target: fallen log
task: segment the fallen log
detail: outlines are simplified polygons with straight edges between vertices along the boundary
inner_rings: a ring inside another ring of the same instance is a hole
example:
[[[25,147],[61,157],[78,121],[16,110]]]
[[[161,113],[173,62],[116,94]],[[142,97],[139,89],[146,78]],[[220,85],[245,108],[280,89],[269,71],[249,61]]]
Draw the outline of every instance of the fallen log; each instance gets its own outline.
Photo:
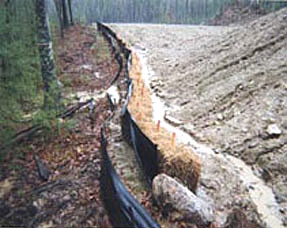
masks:
[[[42,192],[49,191],[53,190],[55,187],[64,186],[68,186],[72,185],[72,181],[68,180],[58,179],[60,180],[52,181],[43,185],[37,187],[30,192],[29,191],[29,195],[36,194],[41,194]]]
[[[39,125],[35,125],[31,127],[30,127],[19,132],[14,135],[10,141],[6,143],[2,146],[0,147],[0,151],[4,150],[5,149],[11,145],[15,143],[17,143],[25,139],[26,138],[31,137],[34,133],[39,132],[37,131],[44,129]]]

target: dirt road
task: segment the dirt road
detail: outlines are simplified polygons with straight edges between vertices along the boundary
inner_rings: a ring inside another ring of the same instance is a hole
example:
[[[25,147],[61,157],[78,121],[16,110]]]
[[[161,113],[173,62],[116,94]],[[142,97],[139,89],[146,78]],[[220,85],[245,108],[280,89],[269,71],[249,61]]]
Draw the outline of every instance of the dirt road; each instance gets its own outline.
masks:
[[[137,50],[145,53],[149,70],[153,75],[150,79],[150,86],[155,94],[165,102],[165,119],[172,124],[176,125],[197,140],[206,144],[219,154],[228,154],[240,159],[250,166],[254,175],[260,178],[266,186],[274,192],[278,207],[278,216],[286,226],[287,220],[287,158],[286,154],[287,148],[287,21],[287,8],[278,12],[265,16],[249,24],[238,27],[219,27],[197,26],[133,24],[125,25],[111,25],[130,45]],[[210,193],[215,203],[220,203],[230,209],[236,204],[235,199],[226,200]],[[235,198],[237,193],[232,190],[226,190],[221,193]],[[206,183],[211,188],[217,188],[216,180],[210,180]],[[233,178],[227,175],[223,179]],[[243,187],[238,183],[239,188]],[[218,166],[222,166],[219,161]],[[255,187],[250,185],[250,189]]]

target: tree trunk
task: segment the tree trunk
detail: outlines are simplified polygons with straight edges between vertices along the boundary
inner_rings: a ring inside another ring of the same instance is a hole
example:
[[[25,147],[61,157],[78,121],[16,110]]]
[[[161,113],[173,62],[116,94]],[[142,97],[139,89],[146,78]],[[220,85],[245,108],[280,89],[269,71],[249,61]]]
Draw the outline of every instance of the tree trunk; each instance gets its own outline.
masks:
[[[69,26],[68,17],[67,11],[66,0],[62,0],[62,6],[63,20],[64,28],[67,28]]]
[[[38,28],[37,32],[38,34],[38,40],[39,50],[41,65],[41,71],[43,80],[44,88],[44,105],[45,109],[57,109],[59,104],[60,98],[60,93],[59,82],[56,75],[55,66],[53,56],[52,44],[50,31],[49,26],[48,16],[46,10],[45,0],[35,0],[36,6],[36,12]]]
[[[64,26],[62,16],[62,6],[60,0],[54,0],[55,7],[57,12],[57,16],[59,21],[60,29],[61,37],[64,38]]]
[[[73,18],[72,8],[71,3],[72,0],[68,0],[68,4],[70,19],[70,24],[73,25],[74,25]]]
[[[9,24],[10,20],[10,13],[9,15],[10,11],[9,9],[10,1],[11,0],[6,0],[4,4],[4,5],[6,9],[6,13],[7,11],[6,16],[6,24]]]
[[[4,4],[5,10],[5,21],[6,25],[3,26],[7,27],[6,26],[11,26],[12,22],[13,16],[15,16],[14,12],[12,10],[11,1],[9,0],[5,0]],[[0,77],[2,84],[5,80],[7,75],[4,73],[9,69],[10,65],[10,61],[5,58],[5,56],[0,56],[1,59],[0,60],[1,65],[0,66],[1,70],[0,74],[1,73]],[[9,45],[11,43],[13,39],[10,29],[8,29],[6,28],[2,34],[0,34],[0,43],[5,43],[4,40],[4,38]],[[3,38],[3,42],[2,40]]]

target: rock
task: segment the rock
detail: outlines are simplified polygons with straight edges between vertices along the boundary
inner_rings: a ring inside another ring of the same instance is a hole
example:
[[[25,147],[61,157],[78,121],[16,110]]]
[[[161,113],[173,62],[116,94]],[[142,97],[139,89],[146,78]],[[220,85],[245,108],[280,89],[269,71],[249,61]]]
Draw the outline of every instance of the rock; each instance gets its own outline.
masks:
[[[11,178],[6,178],[4,181],[0,182],[0,199],[2,198],[12,190],[14,183]]]
[[[285,120],[284,122],[283,120],[282,127],[285,129],[287,129],[287,120]],[[286,114],[286,116],[287,116],[287,115]]]
[[[59,80],[57,80],[57,86],[58,84],[59,88],[63,88],[64,87],[63,83]]]
[[[269,172],[268,168],[263,167],[261,175],[262,179],[266,182],[270,181],[272,179],[272,175],[270,171]]]
[[[150,88],[153,89],[155,89],[157,86],[157,82],[152,81],[150,84]]]
[[[118,89],[117,86],[114,85],[110,87],[107,91],[107,93],[111,100],[114,105],[115,105],[119,104],[120,100],[120,94]]]
[[[100,78],[100,73],[98,72],[94,72],[94,75],[96,79]]]
[[[220,112],[218,115],[217,113],[217,119],[221,121],[225,118],[224,117]]]
[[[248,133],[248,129],[246,128],[242,128],[242,132],[246,133],[247,131]]]
[[[248,148],[255,148],[257,145],[258,147],[259,141],[256,137],[255,139],[252,139],[248,144]]]
[[[185,220],[189,220],[201,227],[209,226],[213,220],[213,212],[209,205],[205,202],[199,198],[187,188],[182,185],[172,178],[164,174],[160,174],[154,178],[152,186],[152,190],[153,196],[158,204],[164,208],[171,207],[178,212],[183,216]]]
[[[188,123],[184,125],[181,129],[185,131],[189,134],[193,135],[196,134],[196,130],[194,125],[190,123]]]
[[[224,224],[224,228],[242,228],[246,227],[251,228],[258,228],[261,226],[253,222],[249,221],[244,213],[239,209],[234,209],[228,217],[225,226]]]
[[[159,90],[156,94],[157,96],[161,98],[165,98],[166,96],[166,94],[161,90]]]
[[[165,113],[164,118],[166,121],[175,126],[178,126],[183,124],[183,122],[175,118],[174,118],[171,116]]]
[[[83,70],[87,70],[92,71],[92,65],[82,65],[81,67],[80,65],[80,70],[83,69]]]
[[[275,124],[270,124],[267,128],[267,133],[272,136],[277,136],[281,135],[282,132],[279,127]]]

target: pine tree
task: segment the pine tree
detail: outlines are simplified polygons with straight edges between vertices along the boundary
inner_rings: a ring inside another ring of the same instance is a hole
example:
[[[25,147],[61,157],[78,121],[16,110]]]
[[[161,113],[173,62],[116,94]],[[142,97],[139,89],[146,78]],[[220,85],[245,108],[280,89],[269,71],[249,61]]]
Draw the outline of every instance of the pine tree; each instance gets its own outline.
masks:
[[[41,86],[41,80],[39,66],[39,57],[36,45],[35,14],[33,0],[10,1],[8,0],[4,2],[0,2],[0,105],[0,144],[10,136],[19,125],[22,125],[32,118],[25,118],[25,115],[35,111],[41,104],[39,100],[41,93],[39,89]]]

